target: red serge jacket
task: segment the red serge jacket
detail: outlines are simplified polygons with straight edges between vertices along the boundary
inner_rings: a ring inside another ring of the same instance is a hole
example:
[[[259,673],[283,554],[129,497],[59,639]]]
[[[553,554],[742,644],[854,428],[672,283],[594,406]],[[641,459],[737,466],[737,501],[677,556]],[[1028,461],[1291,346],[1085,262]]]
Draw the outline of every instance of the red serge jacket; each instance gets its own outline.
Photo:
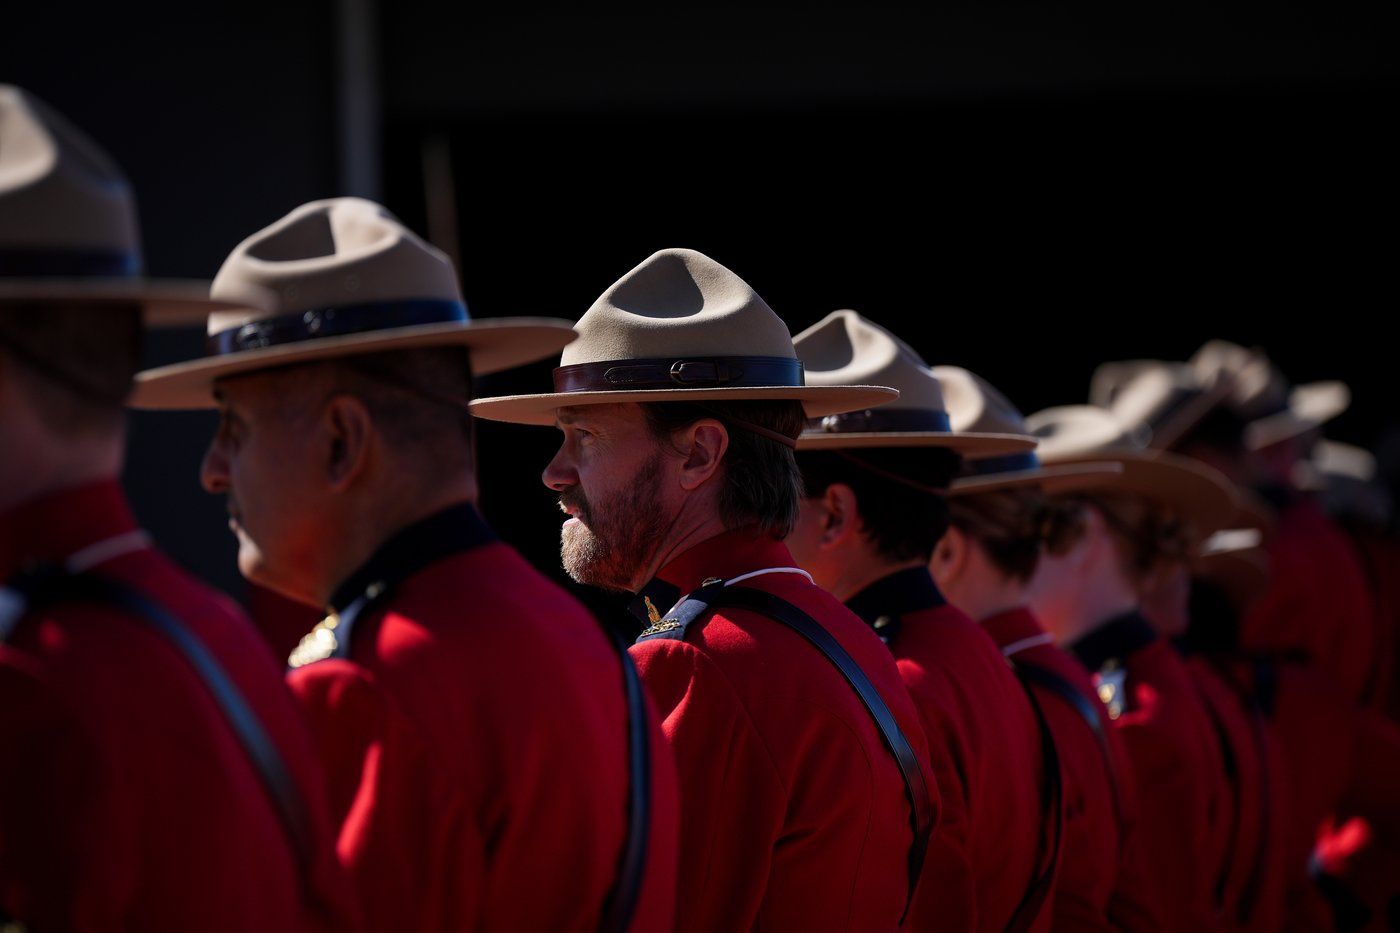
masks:
[[[961,926],[970,879],[973,908],[972,928],[1003,931],[1049,861],[1048,843],[1051,821],[1043,800],[1044,754],[1038,724],[1024,690],[992,639],[961,611],[946,604],[926,568],[902,570],[876,582],[848,600],[847,605],[881,635],[893,653],[924,725],[944,813],[911,917],[910,928],[922,930]],[[1048,929],[1051,911],[1048,900],[1040,909],[1035,929]],[[964,879],[961,862],[965,860],[970,878]]]
[[[1310,499],[1296,498],[1283,508],[1269,546],[1270,586],[1241,619],[1240,646],[1248,652],[1267,654],[1297,654],[1329,674],[1352,700],[1360,698],[1373,686],[1377,672],[1377,618],[1366,577],[1353,543]]]
[[[1167,929],[1218,929],[1222,925],[1214,906],[1215,872],[1224,859],[1221,827],[1227,818],[1220,747],[1211,720],[1183,660],[1136,611],[1115,617],[1066,647],[1086,668],[1095,673],[1096,684],[1131,761],[1142,806],[1139,828],[1154,871]]]
[[[373,930],[596,930],[616,877],[625,836],[628,783],[627,719],[619,654],[598,624],[581,606],[494,537],[472,507],[463,504],[438,513],[396,534],[334,594],[333,603],[346,625],[312,634],[294,654],[290,684],[310,719],[329,778],[333,811],[340,821],[339,851],[361,897],[368,925]],[[676,780],[667,748],[653,722],[653,805],[647,872],[633,930],[670,930],[675,872]],[[347,612],[362,596],[380,593],[353,619]]]
[[[8,641],[0,637],[0,910],[37,931],[287,931],[355,929],[350,893],[335,858],[333,829],[311,738],[282,680],[282,668],[233,604],[190,578],[154,550],[137,527],[115,481],[58,492],[0,515],[0,580],[32,564],[61,564],[133,587],[177,617],[216,657],[274,743],[306,806],[311,832],[309,873],[302,874],[288,834],[257,772],[205,683],[183,655],[149,625],[119,607],[87,602],[55,603],[15,618]]]
[[[1319,827],[1328,816],[1342,811],[1364,817],[1378,842],[1400,850],[1400,797],[1394,790],[1400,786],[1400,728],[1375,710],[1357,707],[1329,677],[1299,662],[1236,658],[1219,663],[1239,688],[1254,698],[1264,714],[1281,761],[1284,779],[1279,782],[1285,817],[1281,843],[1289,922],[1296,929],[1310,926],[1301,916],[1328,925],[1333,922],[1310,877],[1310,862]],[[1325,862],[1346,856],[1346,840],[1330,840]]]
[[[906,903],[912,828],[903,779],[869,712],[833,664],[800,635],[770,618],[744,610],[722,608],[698,617],[683,640],[652,639],[630,649],[663,719],[663,729],[676,757],[683,799],[677,930],[895,930]],[[889,653],[866,625],[799,571],[752,576],[741,584],[775,594],[809,614],[848,651],[885,701],[927,773],[927,748],[912,704]],[[794,566],[783,543],[742,529],[706,540],[673,560],[643,592],[659,613],[710,578],[731,579],[757,571]]]
[[[1242,930],[1274,931],[1282,928],[1286,881],[1285,846],[1284,764],[1263,713],[1255,701],[1232,682],[1227,673],[1203,656],[1191,656],[1186,661],[1214,728],[1221,755],[1226,802],[1222,807],[1222,860],[1215,871],[1215,902],[1227,927]]]
[[[1079,706],[1045,685],[1032,685],[1055,741],[1062,773],[1065,811],[1063,846],[1053,901],[1054,930],[1156,930],[1165,928],[1158,896],[1142,834],[1137,828],[1139,809],[1136,784],[1122,739],[1097,695],[1088,672],[1072,655],[1053,644],[1031,611],[1021,607],[984,618],[980,624],[1015,665],[1048,671],[1079,694],[1083,703]],[[1090,724],[1081,709],[1093,712],[1096,723]]]

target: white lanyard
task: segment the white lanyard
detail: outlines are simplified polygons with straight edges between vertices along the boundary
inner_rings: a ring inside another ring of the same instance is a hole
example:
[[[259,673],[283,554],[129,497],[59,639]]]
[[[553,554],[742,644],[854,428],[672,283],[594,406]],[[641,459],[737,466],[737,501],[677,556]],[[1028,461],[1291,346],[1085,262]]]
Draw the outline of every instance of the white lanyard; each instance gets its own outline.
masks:
[[[82,573],[117,557],[144,549],[152,543],[145,532],[138,529],[108,538],[83,548],[72,554],[65,562],[65,568],[72,574]],[[5,642],[16,624],[27,610],[27,601],[10,589],[0,587],[0,643]]]
[[[1053,636],[1049,633],[1042,633],[1037,635],[1021,639],[1006,646],[1002,651],[1004,657],[1010,658],[1024,650],[1043,645],[1053,644]]]
[[[729,586],[749,579],[768,574],[779,573],[786,573],[799,574],[807,578],[809,582],[815,582],[810,574],[802,569],[793,567],[777,567],[763,569],[746,573],[726,581],[725,585]]]
[[[809,573],[799,568],[791,567],[775,567],[762,569],[746,573],[725,581],[724,585],[727,587],[750,579],[769,574],[784,573],[801,575],[809,581],[814,583],[813,579]],[[688,593],[668,611],[662,618],[669,618],[688,597]]]
[[[115,558],[147,548],[152,544],[148,534],[142,530],[136,529],[95,543],[81,549],[69,556],[65,563],[66,569],[72,573],[82,573]]]

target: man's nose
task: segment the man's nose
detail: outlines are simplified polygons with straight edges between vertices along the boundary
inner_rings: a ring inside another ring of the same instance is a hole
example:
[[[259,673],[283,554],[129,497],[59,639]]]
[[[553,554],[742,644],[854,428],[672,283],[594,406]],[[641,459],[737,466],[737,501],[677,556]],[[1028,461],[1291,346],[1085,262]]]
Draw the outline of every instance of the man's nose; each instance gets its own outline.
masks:
[[[570,458],[566,452],[567,444],[561,444],[559,449],[544,470],[541,477],[544,484],[551,489],[557,492],[562,492],[567,488],[577,484],[578,477]]]
[[[220,440],[216,436],[210,443],[201,462],[200,474],[201,484],[208,493],[221,494],[228,492],[229,487],[228,460],[221,448]]]

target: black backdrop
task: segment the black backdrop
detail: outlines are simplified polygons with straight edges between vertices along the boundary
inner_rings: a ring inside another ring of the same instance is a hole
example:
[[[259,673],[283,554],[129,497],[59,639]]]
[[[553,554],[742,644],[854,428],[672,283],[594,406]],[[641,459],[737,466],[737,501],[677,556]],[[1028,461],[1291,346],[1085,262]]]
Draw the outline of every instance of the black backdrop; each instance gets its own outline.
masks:
[[[658,247],[682,245],[708,252],[749,280],[796,332],[836,307],[855,307],[905,336],[932,361],[964,364],[998,383],[1026,410],[1083,399],[1096,361],[1140,356],[1183,357],[1211,335],[1265,345],[1295,379],[1347,378],[1357,405],[1334,426],[1338,437],[1368,444],[1392,425],[1388,323],[1392,317],[1396,78],[1384,45],[1394,13],[1357,3],[1280,6],[1141,4],[1100,9],[981,3],[912,10],[890,4],[678,7],[562,14],[396,0],[370,20],[380,45],[384,201],[420,232],[428,222],[424,151],[449,152],[464,289],[474,315],[541,314],[575,319],[612,280]],[[27,85],[91,130],[129,170],[141,200],[151,271],[209,277],[233,243],[305,200],[340,193],[335,133],[337,4],[244,0],[158,13],[109,8],[26,10],[20,29],[0,30],[0,78]],[[209,579],[238,590],[220,504],[198,492],[195,468],[211,422],[202,415],[136,416],[127,482],[142,518],[166,546]],[[479,435],[487,516],[542,567],[557,566],[554,499],[537,481],[555,438],[545,430],[483,424]],[[538,390],[548,384],[547,364],[486,380],[483,393]],[[198,352],[198,334],[162,334],[152,343],[153,362]]]

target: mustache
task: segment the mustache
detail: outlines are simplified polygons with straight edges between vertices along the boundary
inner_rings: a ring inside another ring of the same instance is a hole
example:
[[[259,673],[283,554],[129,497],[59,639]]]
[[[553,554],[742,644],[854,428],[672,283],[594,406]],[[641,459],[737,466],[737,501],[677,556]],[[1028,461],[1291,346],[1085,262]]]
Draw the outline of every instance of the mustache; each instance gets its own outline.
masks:
[[[575,487],[561,492],[559,499],[560,510],[576,515],[584,524],[591,524],[591,511],[586,497],[579,488]]]

